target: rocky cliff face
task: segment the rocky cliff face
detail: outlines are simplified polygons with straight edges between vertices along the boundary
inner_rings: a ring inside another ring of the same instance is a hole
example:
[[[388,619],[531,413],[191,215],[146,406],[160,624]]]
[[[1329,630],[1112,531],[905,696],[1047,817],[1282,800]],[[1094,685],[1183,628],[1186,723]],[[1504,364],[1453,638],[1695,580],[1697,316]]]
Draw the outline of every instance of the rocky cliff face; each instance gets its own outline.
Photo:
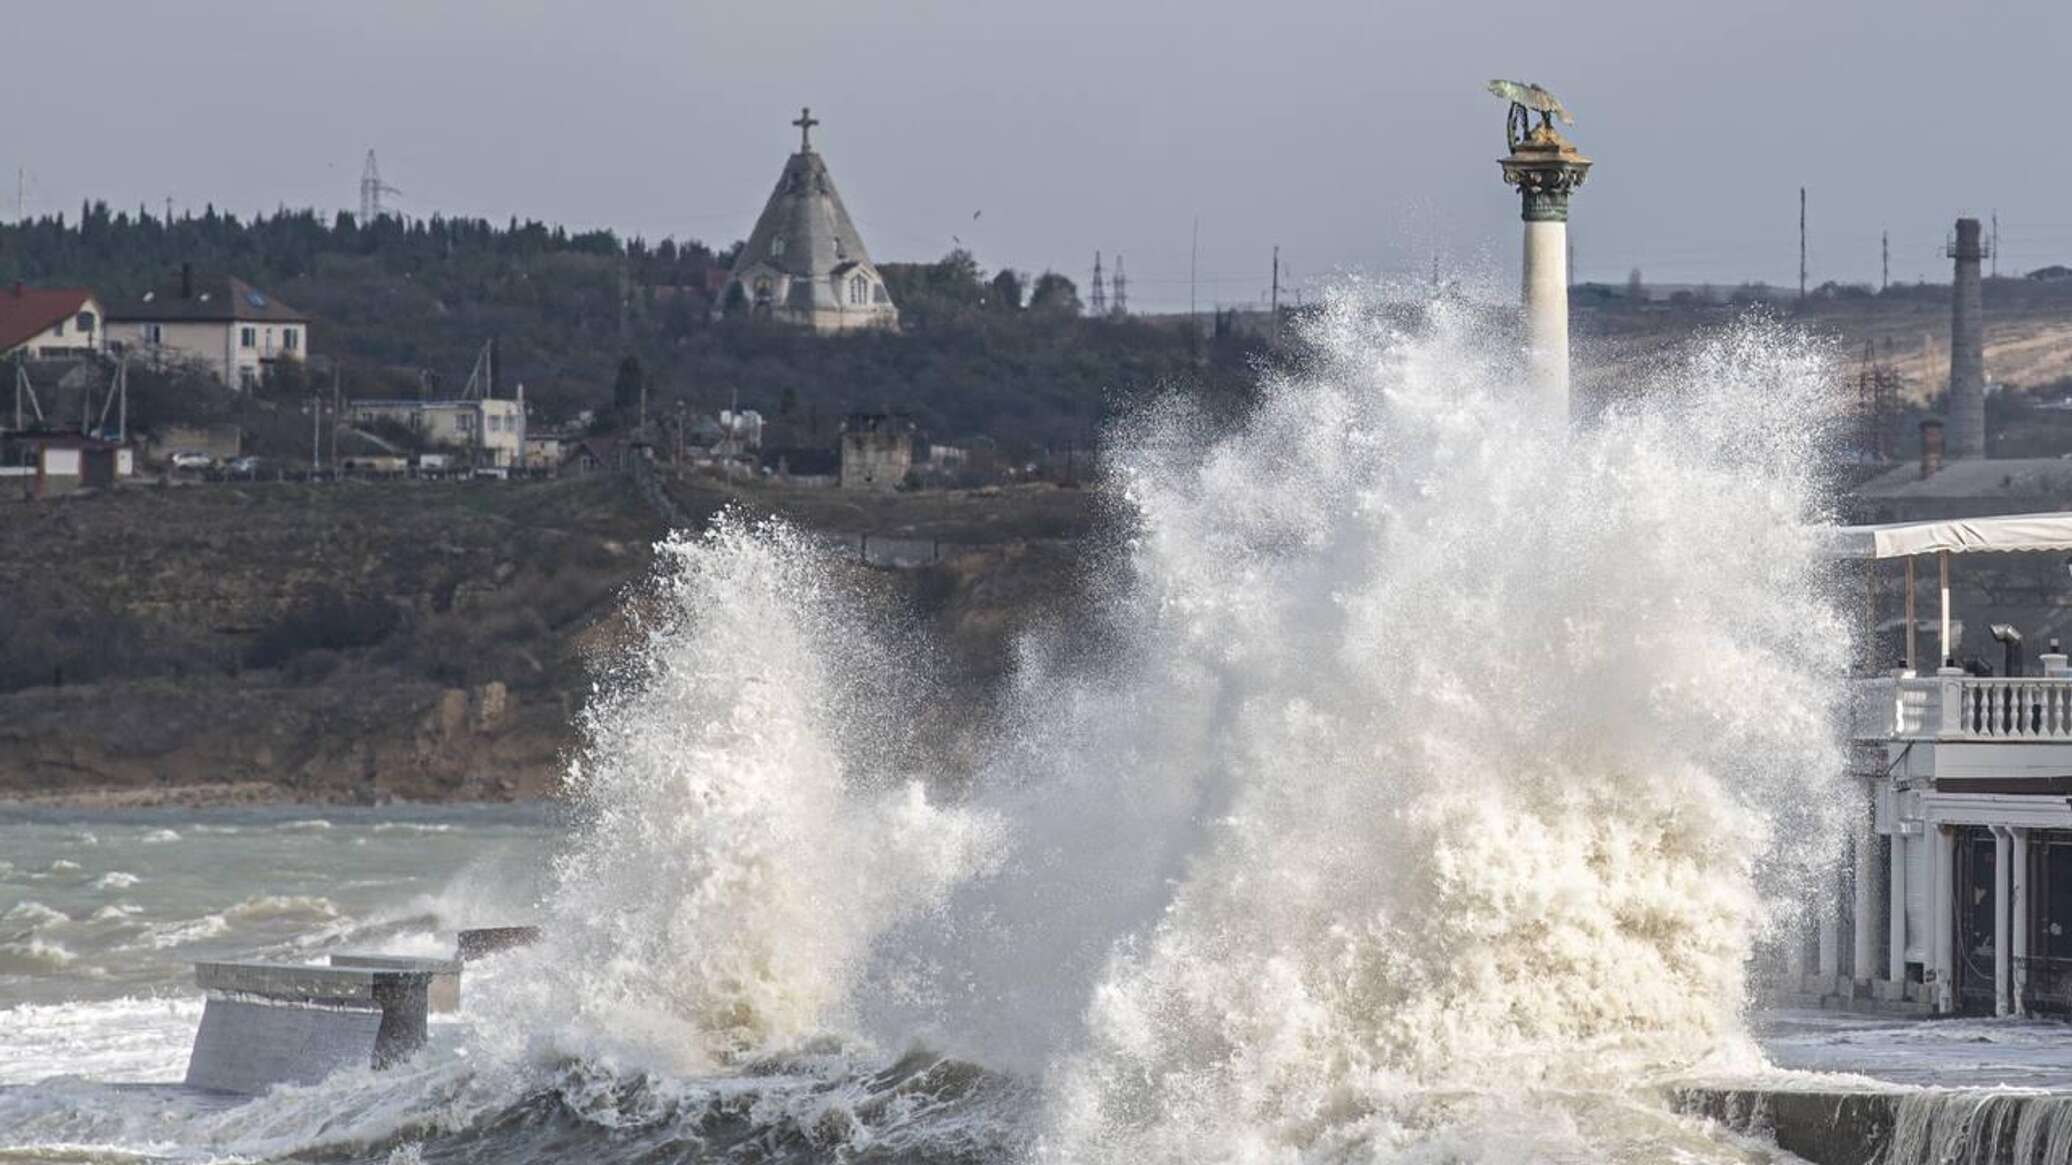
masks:
[[[281,798],[335,801],[501,799],[550,795],[557,788],[597,658],[619,642],[623,605],[652,565],[650,546],[667,528],[632,479],[612,476],[545,483],[197,486],[0,507],[0,642],[0,798],[127,801]],[[1006,668],[1012,636],[1070,599],[1077,558],[1054,541],[1019,542],[1010,519],[996,539],[917,570],[852,569],[889,606],[911,612],[915,633],[936,639],[942,666],[980,688]],[[675,516],[696,520],[730,501],[833,527],[858,517],[830,494],[726,492],[674,483]],[[867,533],[903,517],[898,503],[876,502]],[[945,732],[982,709],[983,696],[944,714]],[[961,511],[1013,511],[1021,502],[966,499]],[[1085,502],[1043,497],[1046,535],[1059,508]],[[925,516],[949,504],[934,498],[905,508]]]

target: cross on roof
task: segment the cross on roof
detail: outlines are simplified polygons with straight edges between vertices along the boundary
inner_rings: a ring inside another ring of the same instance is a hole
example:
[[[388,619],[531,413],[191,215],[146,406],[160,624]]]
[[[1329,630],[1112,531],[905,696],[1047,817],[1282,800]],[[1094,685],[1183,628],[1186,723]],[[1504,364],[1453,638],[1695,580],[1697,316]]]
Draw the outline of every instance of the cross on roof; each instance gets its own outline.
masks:
[[[811,117],[809,107],[802,107],[801,117],[790,123],[801,129],[801,152],[811,152],[810,131],[813,126],[820,124],[819,120]]]

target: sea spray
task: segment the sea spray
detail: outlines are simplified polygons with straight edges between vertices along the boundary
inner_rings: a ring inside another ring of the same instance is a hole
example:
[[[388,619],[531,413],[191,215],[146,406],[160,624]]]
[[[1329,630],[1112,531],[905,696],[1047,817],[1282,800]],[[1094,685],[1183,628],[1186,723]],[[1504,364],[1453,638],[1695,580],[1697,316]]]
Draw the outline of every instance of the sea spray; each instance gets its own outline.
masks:
[[[745,1057],[795,1050],[822,1036],[844,1037],[852,984],[874,939],[899,918],[930,909],[949,885],[983,867],[993,828],[984,814],[936,805],[895,746],[911,719],[886,682],[901,666],[838,583],[831,562],[798,533],[779,523],[751,523],[730,512],[701,537],[675,536],[658,547],[660,567],[652,588],[634,602],[636,644],[602,686],[584,721],[586,745],[568,780],[579,823],[557,867],[536,978],[520,988],[514,1009],[550,1019],[545,1037],[556,1052],[587,1057],[629,1057],[639,1066],[704,1072]]]
[[[1400,331],[1358,299],[1338,299],[1313,326],[1311,367],[1267,382],[1256,414],[1229,435],[1207,434],[1184,407],[1158,410],[1118,440],[1107,470],[1138,518],[1104,614],[1111,645],[1098,669],[1029,677],[1017,730],[980,786],[1015,827],[1016,857],[960,893],[955,916],[912,928],[964,987],[937,1000],[939,1039],[1041,1065],[1051,1089],[1045,1151],[1057,1161],[1263,1160],[1437,1152],[1441,1159],[1517,1159],[1526,1147],[1585,1159],[1664,1150],[1681,1126],[1622,1097],[1637,1083],[1737,1038],[1745,961],[1767,915],[1766,896],[1834,857],[1840,762],[1830,725],[1849,637],[1825,591],[1809,524],[1822,516],[1813,476],[1832,389],[1830,361],[1817,343],[1755,320],[1710,341],[1576,432],[1521,410],[1513,362],[1466,308],[1435,305],[1421,331]],[[1056,1009],[1076,1006],[1077,1030],[1061,1041]]]
[[[1037,1157],[1059,1161],[1706,1159],[1743,1153],[1660,1104],[1648,1085],[1740,1041],[1746,958],[1779,904],[1837,853],[1840,757],[1831,729],[1849,636],[1824,588],[1811,526],[1823,517],[1813,474],[1832,396],[1829,354],[1788,329],[1748,320],[1631,383],[1605,415],[1573,430],[1519,409],[1515,358],[1469,305],[1433,303],[1414,329],[1345,296],[1315,318],[1302,371],[1266,378],[1255,413],[1227,432],[1171,401],[1114,433],[1105,475],[1129,516],[1092,610],[1047,642],[1031,641],[977,773],[916,772],[880,742],[911,714],[871,679],[901,668],[825,558],[794,531],[724,518],[707,537],[670,540],[623,669],[601,689],[570,786],[582,808],[548,905],[549,941],[513,992],[519,1024],[557,1055],[600,1065],[605,1095],[653,1096],[615,1066],[729,1074],[788,1123],[822,1086],[869,1097],[887,1059],[826,1054],[827,1047],[930,1048],[1042,1086],[1037,1110],[1003,1119],[1034,1131]],[[878,1107],[874,1137],[899,1127],[898,1109]]]

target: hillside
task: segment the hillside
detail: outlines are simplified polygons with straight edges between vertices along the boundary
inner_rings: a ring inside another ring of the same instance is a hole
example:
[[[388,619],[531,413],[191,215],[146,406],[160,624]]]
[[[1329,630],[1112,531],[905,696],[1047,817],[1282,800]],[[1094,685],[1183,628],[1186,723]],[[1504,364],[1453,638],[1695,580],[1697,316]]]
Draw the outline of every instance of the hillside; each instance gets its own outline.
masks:
[[[0,507],[0,643],[0,796],[255,797],[331,800],[503,798],[551,793],[599,660],[620,642],[622,609],[652,567],[651,546],[667,529],[629,476],[530,483],[269,485],[120,490],[112,495]],[[722,488],[686,479],[667,485],[682,510],[707,516],[726,504],[790,516],[836,535],[934,529],[970,538],[942,563],[901,571],[838,563],[870,597],[935,645],[944,676],[975,695],[941,717],[940,732],[957,732],[959,718],[983,714],[983,688],[1002,674],[1015,633],[1070,602],[1080,563],[1072,542],[1093,526],[1094,502],[1083,492],[1032,488],[984,498],[985,519],[956,518],[961,495],[849,502],[829,492]]]
[[[925,437],[956,444],[986,438],[1017,459],[1052,447],[1086,446],[1114,410],[1146,394],[1177,386],[1210,396],[1243,394],[1258,346],[1142,318],[1086,319],[1069,280],[1047,276],[1038,299],[1021,273],[985,271],[961,250],[934,262],[880,264],[901,311],[901,331],[817,337],[720,313],[711,293],[734,253],[695,242],[623,240],[607,231],[572,233],[535,222],[381,218],[370,224],[291,210],[247,220],[210,210],[171,223],[90,203],[75,222],[60,216],[0,226],[0,276],[38,286],[86,286],[111,299],[163,284],[181,265],[238,275],[311,316],[312,374],[326,386],[334,366],[346,397],[386,397],[460,393],[486,341],[497,340],[503,390],[523,383],[537,422],[564,423],[586,410],[608,411],[619,362],[631,355],[645,372],[650,416],[711,412],[737,401],[776,421],[787,444],[831,446],[841,418],[850,411],[894,409],[912,414]],[[298,397],[301,384],[287,384],[277,394]]]

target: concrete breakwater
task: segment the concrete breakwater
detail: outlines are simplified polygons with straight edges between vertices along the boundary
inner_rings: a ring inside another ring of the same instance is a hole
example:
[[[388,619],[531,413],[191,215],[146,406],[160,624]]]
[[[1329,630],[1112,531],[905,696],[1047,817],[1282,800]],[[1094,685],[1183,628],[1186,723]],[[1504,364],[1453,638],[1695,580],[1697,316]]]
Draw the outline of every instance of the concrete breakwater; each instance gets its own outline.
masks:
[[[1737,1131],[1765,1137],[1814,1165],[2057,1165],[2072,1159],[2072,1093],[1993,1089],[1806,1090],[1745,1087],[1688,1087],[1675,1090],[1672,1097],[1678,1110],[1712,1118]]]
[[[456,958],[440,959],[334,952],[328,966],[213,961],[195,963],[196,981],[208,998],[190,1055],[185,1083],[193,1089],[252,1095],[281,1083],[311,1084],[341,1068],[356,1066],[387,1067],[412,1055],[426,1042],[428,1014],[459,1009],[462,972],[465,962],[536,942],[538,927],[513,926],[460,931]]]

